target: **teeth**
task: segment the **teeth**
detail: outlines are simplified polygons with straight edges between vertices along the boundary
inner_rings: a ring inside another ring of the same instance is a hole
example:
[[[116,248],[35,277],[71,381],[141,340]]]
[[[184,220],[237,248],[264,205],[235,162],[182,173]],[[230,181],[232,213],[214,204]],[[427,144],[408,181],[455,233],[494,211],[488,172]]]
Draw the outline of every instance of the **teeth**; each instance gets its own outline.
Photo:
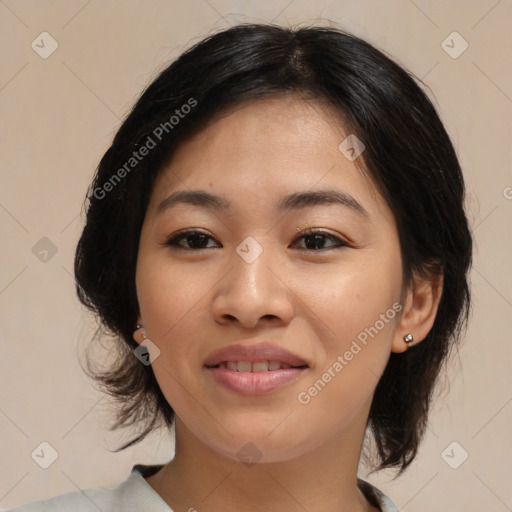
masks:
[[[268,370],[276,370],[280,368],[281,367],[281,363],[278,361],[269,361],[268,366]]]
[[[283,362],[277,361],[261,361],[252,363],[249,361],[228,361],[219,363],[218,368],[226,368],[232,371],[245,372],[243,373],[256,372],[261,372],[272,371],[282,369],[288,369],[292,367],[288,364]]]
[[[232,371],[237,371],[237,367],[238,365],[236,361],[227,361],[229,362],[223,364],[226,364],[228,369]]]
[[[238,361],[237,364],[237,370],[240,372],[251,372],[252,367],[252,363],[248,361]]]
[[[264,362],[254,362],[252,365],[252,371],[255,372],[264,372],[268,371],[268,365],[267,361],[262,361]]]

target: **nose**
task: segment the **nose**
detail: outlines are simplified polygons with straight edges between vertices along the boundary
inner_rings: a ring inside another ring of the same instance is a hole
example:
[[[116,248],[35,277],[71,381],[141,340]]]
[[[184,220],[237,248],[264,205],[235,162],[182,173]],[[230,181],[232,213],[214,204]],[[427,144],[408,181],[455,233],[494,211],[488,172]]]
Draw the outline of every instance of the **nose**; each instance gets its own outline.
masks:
[[[261,324],[267,324],[275,326],[288,324],[294,316],[293,293],[286,283],[286,279],[277,258],[270,258],[268,250],[264,250],[255,261],[247,262],[234,251],[228,264],[232,268],[219,283],[213,300],[212,309],[213,316],[218,323],[223,325],[236,324],[241,327],[248,328],[254,328]]]

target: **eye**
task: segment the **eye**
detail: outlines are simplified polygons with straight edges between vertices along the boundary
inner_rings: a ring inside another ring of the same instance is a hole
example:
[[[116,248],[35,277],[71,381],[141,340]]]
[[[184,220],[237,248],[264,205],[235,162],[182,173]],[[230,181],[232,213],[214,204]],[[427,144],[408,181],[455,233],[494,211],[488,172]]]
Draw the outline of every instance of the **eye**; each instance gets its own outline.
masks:
[[[295,241],[304,239],[306,247],[300,247],[300,249],[307,249],[315,251],[326,249],[333,249],[341,247],[348,247],[349,245],[346,241],[332,234],[323,231],[321,230],[309,229],[302,232],[302,235],[295,239]],[[325,240],[329,240],[335,244],[324,248]]]
[[[192,230],[188,230],[169,237],[164,243],[164,245],[184,249],[194,250],[201,249],[206,249],[216,247],[215,245],[208,245],[209,240],[215,240],[211,236],[200,231]],[[189,245],[187,247],[184,243]]]
[[[302,232],[302,235],[295,239],[294,246],[299,241],[304,240],[306,247],[298,247],[301,249],[311,250],[315,251],[332,249],[350,246],[347,242],[340,238],[332,234],[319,230],[309,229]],[[179,233],[168,238],[164,243],[164,245],[187,250],[193,250],[208,249],[214,247],[223,247],[220,245],[209,245],[209,241],[214,241],[214,238],[203,232],[195,230],[187,230]],[[325,247],[325,241],[334,242],[329,246]]]

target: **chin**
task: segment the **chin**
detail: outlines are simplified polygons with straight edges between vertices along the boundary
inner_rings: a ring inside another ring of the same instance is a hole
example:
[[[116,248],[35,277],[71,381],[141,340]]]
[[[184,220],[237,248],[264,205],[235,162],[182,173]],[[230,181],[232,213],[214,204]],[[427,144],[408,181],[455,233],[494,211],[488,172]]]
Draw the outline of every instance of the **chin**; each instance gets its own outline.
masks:
[[[250,436],[246,433],[228,438],[223,440],[224,442],[215,443],[211,438],[207,439],[205,444],[213,451],[221,456],[231,460],[241,462],[248,467],[252,467],[255,463],[272,463],[283,462],[294,459],[305,454],[314,448],[313,443],[309,442],[303,443],[290,433],[269,437],[268,432],[266,431],[260,435],[252,435]]]

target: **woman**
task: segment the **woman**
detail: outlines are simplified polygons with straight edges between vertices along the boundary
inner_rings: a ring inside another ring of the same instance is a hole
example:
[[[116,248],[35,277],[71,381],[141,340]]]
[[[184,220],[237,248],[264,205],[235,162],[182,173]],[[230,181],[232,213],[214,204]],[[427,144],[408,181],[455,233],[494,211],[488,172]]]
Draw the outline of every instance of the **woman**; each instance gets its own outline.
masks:
[[[224,511],[398,511],[389,497],[357,475],[366,433],[375,441],[368,460],[375,470],[395,467],[401,474],[414,459],[426,425],[432,391],[443,365],[467,322],[470,299],[468,283],[472,243],[464,210],[464,181],[453,146],[430,100],[406,71],[366,42],[335,29],[305,28],[295,30],[269,25],[240,25],[208,37],[180,56],[144,91],[101,161],[89,194],[86,224],[76,251],[75,270],[79,297],[118,338],[119,357],[110,372],[90,372],[121,404],[115,428],[141,424],[142,432],[118,451],[138,443],[161,423],[175,426],[176,456],[165,465],[135,466],[129,478],[114,488],[74,492],[14,509],[19,511],[68,510]]]

